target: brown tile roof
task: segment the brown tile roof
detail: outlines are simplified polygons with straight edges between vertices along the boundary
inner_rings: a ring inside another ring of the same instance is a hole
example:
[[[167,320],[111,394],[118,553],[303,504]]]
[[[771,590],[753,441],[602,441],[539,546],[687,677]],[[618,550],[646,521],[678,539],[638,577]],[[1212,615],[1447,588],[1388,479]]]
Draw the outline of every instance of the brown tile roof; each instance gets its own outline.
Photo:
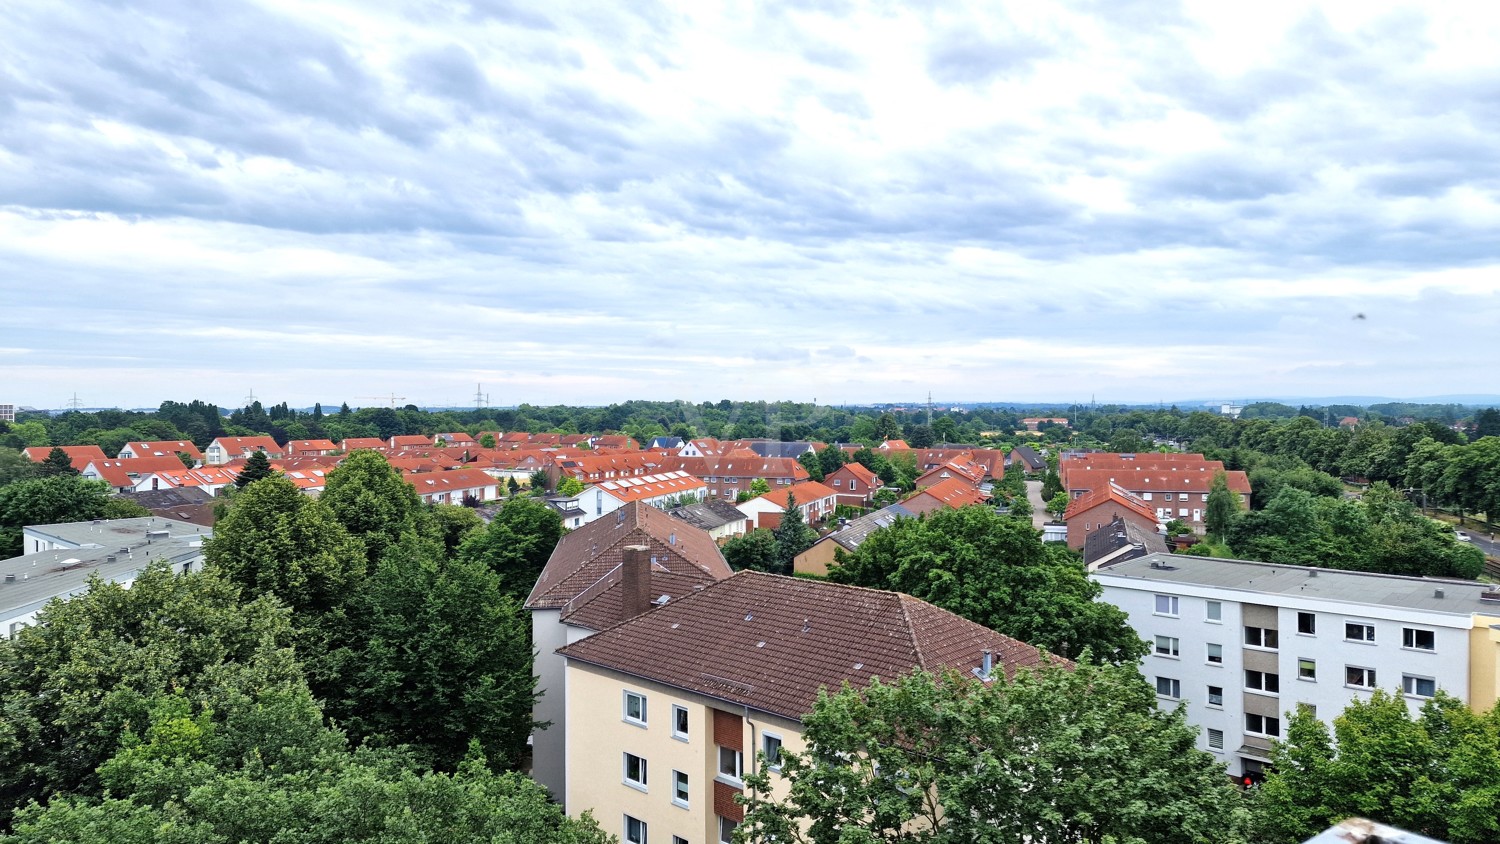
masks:
[[[919,668],[935,672],[951,669],[966,673],[981,665],[983,649],[993,651],[995,668],[1011,676],[1018,669],[1041,664],[1041,654],[1032,646],[995,632],[918,599],[898,593],[745,571],[558,650],[566,657],[796,720],[811,710],[820,688],[837,689],[845,682],[864,687],[872,678],[893,679]]]
[[[527,607],[535,609],[561,608],[619,567],[626,545],[647,545],[659,564],[670,572],[695,578],[705,584],[729,576],[731,571],[713,539],[706,532],[686,524],[647,504],[632,501],[616,511],[565,535],[553,551],[526,602]]]
[[[945,507],[956,509],[975,504],[983,503],[986,497],[984,493],[963,479],[950,478],[919,491],[902,502],[903,506],[918,513],[927,513]]]
[[[390,446],[394,448],[416,446],[432,446],[432,441],[428,438],[421,435],[397,435],[390,438]]]
[[[838,496],[838,491],[818,482],[808,481],[773,490],[757,498],[773,504],[779,508],[785,509],[789,495],[795,496],[800,508],[805,508],[812,503],[821,500]]]

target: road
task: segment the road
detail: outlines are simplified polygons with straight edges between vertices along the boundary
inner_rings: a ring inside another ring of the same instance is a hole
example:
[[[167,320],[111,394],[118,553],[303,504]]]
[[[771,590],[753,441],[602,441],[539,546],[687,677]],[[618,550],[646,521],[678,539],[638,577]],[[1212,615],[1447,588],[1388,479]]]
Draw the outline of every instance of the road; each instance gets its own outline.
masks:
[[[1046,503],[1043,499],[1041,493],[1043,482],[1039,480],[1027,480],[1025,484],[1029,501],[1033,507],[1032,514],[1034,527],[1040,531],[1050,517],[1046,510]]]

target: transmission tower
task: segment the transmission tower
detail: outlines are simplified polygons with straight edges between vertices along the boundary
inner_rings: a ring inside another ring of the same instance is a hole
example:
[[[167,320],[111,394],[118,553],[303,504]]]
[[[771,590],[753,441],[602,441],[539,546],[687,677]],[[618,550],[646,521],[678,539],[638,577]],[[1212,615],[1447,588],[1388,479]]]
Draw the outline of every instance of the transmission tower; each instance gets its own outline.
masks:
[[[75,391],[72,398],[67,401],[66,405],[69,410],[76,411],[80,410],[82,406],[82,403]]]

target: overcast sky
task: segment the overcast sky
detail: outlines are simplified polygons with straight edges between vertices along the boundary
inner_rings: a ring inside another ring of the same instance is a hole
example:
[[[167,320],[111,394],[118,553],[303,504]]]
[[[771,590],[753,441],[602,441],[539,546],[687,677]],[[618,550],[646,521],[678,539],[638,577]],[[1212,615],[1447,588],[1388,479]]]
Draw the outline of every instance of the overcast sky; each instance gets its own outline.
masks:
[[[19,2],[0,5],[0,401],[59,408],[75,393],[85,405],[153,406],[163,399],[335,401],[392,393],[418,405],[471,403],[479,382],[493,404],[605,403],[633,398],[814,400],[824,403],[912,400],[1127,400],[1362,394],[1405,396],[1494,391],[1500,294],[1500,4],[1090,2],[568,2],[457,1]]]

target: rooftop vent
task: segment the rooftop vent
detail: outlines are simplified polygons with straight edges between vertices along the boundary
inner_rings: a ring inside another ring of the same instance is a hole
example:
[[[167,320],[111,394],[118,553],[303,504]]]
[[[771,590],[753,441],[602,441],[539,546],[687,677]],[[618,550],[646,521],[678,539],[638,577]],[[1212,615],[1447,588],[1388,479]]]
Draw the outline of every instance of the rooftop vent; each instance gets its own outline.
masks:
[[[12,573],[5,575],[5,584],[12,584],[16,582],[16,575]]]
[[[1445,596],[1444,590],[1442,588],[1438,588],[1434,590],[1434,598],[1439,599],[1443,599]]]

